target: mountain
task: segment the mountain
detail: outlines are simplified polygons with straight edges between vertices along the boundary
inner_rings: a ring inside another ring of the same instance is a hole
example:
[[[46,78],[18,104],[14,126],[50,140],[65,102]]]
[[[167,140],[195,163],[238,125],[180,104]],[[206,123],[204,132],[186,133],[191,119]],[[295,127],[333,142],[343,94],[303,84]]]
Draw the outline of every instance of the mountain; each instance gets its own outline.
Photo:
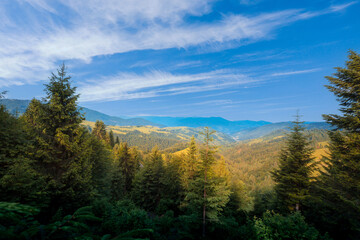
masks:
[[[96,120],[100,120],[104,122],[106,125],[121,126],[151,126],[164,127],[164,125],[155,123],[145,119],[141,118],[130,118],[126,119],[118,117],[112,116],[107,115],[100,112],[83,107],[80,111],[84,114],[85,114],[85,120],[95,122]]]
[[[111,116],[101,113],[97,111],[86,108],[81,108],[81,112],[85,115],[85,119],[89,121],[94,121],[99,120],[103,121],[107,125],[130,126],[144,126],[148,125],[153,126],[163,127],[163,125],[155,123],[145,119],[139,118],[133,118],[125,119],[118,117]],[[0,99],[0,104],[5,105],[9,112],[13,114],[23,114],[26,110],[30,102],[30,100],[7,99]]]
[[[254,128],[248,129],[244,129],[232,135],[235,139],[239,141],[243,140],[254,139],[263,137],[267,136],[269,137],[273,137],[281,135],[284,135],[292,125],[294,123],[290,122],[281,122],[279,123],[274,123]],[[324,122],[305,122],[304,125],[305,129],[309,130],[316,129],[321,129],[330,130],[331,128],[332,127],[328,124]]]
[[[123,118],[112,116],[93,110],[86,108],[82,108],[81,111],[84,114],[87,121],[95,122],[97,120],[103,121],[106,125],[117,126],[143,126],[166,127],[188,127],[186,128],[179,128],[177,131],[184,130],[189,131],[193,134],[197,134],[198,130],[206,126],[210,127],[220,133],[229,134],[224,138],[228,139],[227,142],[231,142],[230,134],[235,140],[245,140],[263,137],[269,135],[270,137],[283,135],[292,123],[288,122],[274,123],[263,121],[252,121],[248,120],[238,121],[230,121],[220,117],[168,117],[148,116],[140,118]],[[25,112],[30,100],[0,99],[0,104],[4,104],[11,113],[16,114],[16,113],[21,114]],[[305,124],[306,129],[330,129],[329,125],[323,122],[309,122]],[[196,128],[198,129],[192,132],[187,128]]]
[[[116,139],[117,136],[121,142],[127,142],[131,146],[136,146],[140,149],[146,151],[150,151],[153,147],[158,146],[160,150],[164,150],[178,145],[182,150],[190,140],[193,135],[195,137],[196,141],[201,142],[203,141],[203,136],[199,132],[203,131],[203,128],[177,127],[167,127],[161,128],[153,126],[114,126],[108,125],[107,128],[108,131],[112,130]],[[225,134],[221,132],[216,132],[213,136],[215,145],[225,145],[236,142],[230,135]],[[93,128],[95,124],[94,122],[85,121],[81,123],[91,129]]]
[[[155,123],[161,124],[170,127],[176,127],[180,126],[191,127],[195,128],[198,127],[203,127],[207,126],[217,131],[223,132],[228,134],[232,134],[240,131],[246,129],[253,128],[266,125],[272,123],[264,121],[252,121],[248,120],[236,121],[230,121],[220,117],[168,117],[148,116],[143,117],[143,118]]]
[[[26,100],[10,99],[0,99],[0,104],[5,106],[8,111],[12,114],[15,115],[19,114],[23,114],[26,110],[30,102],[30,100]]]

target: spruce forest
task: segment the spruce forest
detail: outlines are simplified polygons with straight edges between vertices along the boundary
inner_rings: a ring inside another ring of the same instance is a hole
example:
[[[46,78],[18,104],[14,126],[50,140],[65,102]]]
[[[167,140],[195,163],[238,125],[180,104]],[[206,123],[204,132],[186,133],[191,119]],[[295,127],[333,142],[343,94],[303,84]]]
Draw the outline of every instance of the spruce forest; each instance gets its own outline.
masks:
[[[307,129],[299,114],[294,118],[289,130],[282,130],[258,139],[226,142],[226,136],[208,127],[191,130],[183,128],[166,129],[152,127],[153,134],[144,134],[140,130],[130,131],[130,127],[106,125],[103,121],[85,121],[83,110],[78,105],[79,95],[64,64],[49,77],[49,81],[44,85],[45,99],[32,99],[22,114],[14,114],[3,104],[0,108],[0,239],[160,239],[267,239],[360,239],[360,54],[350,50],[344,67],[337,67],[333,75],[326,77],[328,81],[327,89],[335,95],[340,105],[340,114],[324,113],[323,118],[331,127],[327,129]],[[1,92],[1,99],[6,100],[7,92]],[[142,131],[151,131],[144,126]],[[175,135],[187,131],[191,131],[186,134]]]

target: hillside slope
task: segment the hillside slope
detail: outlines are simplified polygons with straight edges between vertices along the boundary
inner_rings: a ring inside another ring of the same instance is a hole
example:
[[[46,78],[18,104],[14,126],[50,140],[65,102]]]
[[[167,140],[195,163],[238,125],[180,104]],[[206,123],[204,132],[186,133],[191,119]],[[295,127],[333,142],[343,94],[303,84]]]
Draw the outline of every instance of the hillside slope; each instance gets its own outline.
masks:
[[[292,125],[294,123],[290,122],[282,122],[278,123],[274,123],[254,128],[249,129],[245,129],[236,133],[231,135],[238,141],[253,139],[261,138],[267,136],[273,137],[278,136],[284,135],[289,129]],[[330,130],[331,126],[328,124],[324,122],[305,122],[304,125],[305,129],[309,130],[316,129],[321,129]]]
[[[118,136],[121,142],[127,142],[131,146],[136,146],[140,149],[146,151],[150,150],[157,145],[161,150],[173,147],[176,145],[182,146],[179,148],[184,148],[193,135],[199,143],[203,140],[203,136],[198,133],[204,129],[202,128],[176,127],[169,127],[161,128],[153,126],[114,126],[108,125],[107,128],[108,131],[112,130],[115,137]],[[236,142],[231,136],[220,132],[216,132],[213,137],[214,137],[214,144],[219,145],[226,145]],[[82,125],[88,126],[90,129],[94,127],[94,122],[84,121]]]
[[[280,151],[285,145],[286,138],[285,135],[270,136],[239,142],[230,146],[221,148],[221,154],[223,154],[229,167],[229,170],[241,180],[245,182],[251,192],[272,187],[273,183],[270,172],[278,166],[278,162]],[[329,139],[326,129],[312,129],[303,131],[311,142],[311,146],[314,150],[314,157],[319,161],[323,156],[327,154],[327,147]]]

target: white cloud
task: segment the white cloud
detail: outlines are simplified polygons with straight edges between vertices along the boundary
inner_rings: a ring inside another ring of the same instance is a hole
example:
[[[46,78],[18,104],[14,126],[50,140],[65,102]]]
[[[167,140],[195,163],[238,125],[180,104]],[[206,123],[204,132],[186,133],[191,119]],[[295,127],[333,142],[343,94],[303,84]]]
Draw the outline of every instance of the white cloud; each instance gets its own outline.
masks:
[[[267,38],[273,34],[275,29],[290,23],[320,15],[342,10],[354,3],[329,7],[328,9],[316,12],[308,12],[301,10],[288,10],[261,14],[253,16],[237,15],[227,15],[216,21],[191,23],[186,22],[186,16],[202,16],[210,13],[213,1],[209,0],[109,0],[47,0],[29,0],[23,1],[3,0],[15,7],[8,11],[5,4],[0,4],[0,13],[7,13],[1,17],[4,21],[0,26],[0,87],[6,85],[30,83],[45,79],[49,72],[54,69],[58,61],[72,59],[90,63],[95,56],[127,52],[133,50],[179,48],[185,48],[191,46],[204,46],[214,44],[222,44],[234,41],[238,44],[242,44]]]
[[[170,73],[158,71],[154,71],[143,74],[125,73],[118,73],[117,75],[94,80],[90,80],[82,84],[78,89],[81,95],[80,101],[84,102],[91,101],[108,101],[126,99],[146,98],[164,95],[172,95],[199,92],[226,88],[232,86],[236,86],[256,82],[256,81],[244,75],[231,73],[223,70],[205,73],[176,75]]]
[[[313,68],[315,69],[311,69],[303,70],[296,71],[282,72],[274,73],[270,76],[285,76],[292,75],[303,74],[315,72],[322,70],[319,68]]]

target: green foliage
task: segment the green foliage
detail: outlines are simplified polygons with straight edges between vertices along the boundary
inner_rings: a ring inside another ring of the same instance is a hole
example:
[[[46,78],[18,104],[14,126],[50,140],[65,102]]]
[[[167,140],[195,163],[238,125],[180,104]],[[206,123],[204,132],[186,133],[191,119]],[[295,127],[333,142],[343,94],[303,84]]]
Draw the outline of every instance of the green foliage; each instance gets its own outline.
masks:
[[[102,234],[110,234],[113,236],[117,236],[128,231],[144,229],[153,229],[154,227],[152,220],[148,216],[147,212],[137,207],[134,203],[129,200],[124,200],[113,203],[110,203],[104,200],[99,200],[94,203],[93,211],[97,216],[101,216],[102,220],[100,229],[101,229]]]
[[[0,105],[0,184],[0,200],[5,201],[18,202],[40,206],[44,204],[44,200],[42,197],[44,194],[44,179],[37,172],[34,168],[34,163],[28,157],[28,152],[31,148],[31,142],[28,136],[24,130],[22,122],[18,119],[8,113],[3,105]]]
[[[298,115],[291,132],[288,136],[286,147],[282,150],[279,161],[279,169],[272,172],[273,178],[276,183],[275,188],[276,193],[281,205],[286,209],[291,211],[298,210],[302,207],[304,201],[309,195],[311,175],[314,169],[314,159],[312,156],[313,151],[310,147],[302,131],[304,130],[298,117]]]
[[[162,180],[164,175],[164,164],[163,159],[158,149],[154,148],[151,153],[148,157],[144,164],[143,168],[139,171],[135,177],[134,184],[134,189],[132,195],[134,201],[146,210],[151,211],[155,211],[160,202],[162,198],[162,194],[163,186]]]
[[[213,141],[212,134],[215,133],[208,128],[205,128],[204,132],[200,133],[204,135],[204,144],[200,152],[200,158],[198,170],[193,178],[189,183],[189,186],[187,190],[185,200],[187,203],[188,209],[195,213],[196,215],[201,216],[202,214],[203,230],[202,236],[205,237],[205,229],[206,221],[210,220],[213,221],[217,221],[219,214],[227,203],[229,199],[230,192],[225,180],[223,177],[219,177],[214,174],[215,155],[216,147],[212,146],[211,143]]]
[[[110,141],[110,139],[108,135],[107,136],[106,128],[106,124],[105,126],[104,122],[98,120],[95,122],[95,126],[92,130],[91,134],[97,137],[97,138],[105,143],[109,143]]]
[[[191,182],[194,178],[195,174],[198,170],[199,165],[198,158],[198,150],[196,145],[195,138],[193,135],[192,137],[187,150],[186,156],[183,157],[182,172],[183,170],[183,183],[185,188],[188,188],[189,182]]]
[[[33,217],[39,213],[39,211],[37,208],[17,203],[0,202],[0,239],[22,239],[31,238],[36,235],[39,230],[38,229],[40,225]]]
[[[114,154],[116,158],[117,170],[116,168],[113,183],[115,184],[113,187],[113,197],[118,200],[121,194],[126,194],[130,192],[132,187],[132,183],[136,172],[139,168],[139,160],[137,155],[134,151],[132,152],[136,154],[131,154],[131,151],[126,142],[121,144],[114,147]],[[120,184],[118,181],[122,182],[123,187],[119,190]],[[118,192],[121,191],[122,193]]]
[[[330,134],[331,139],[331,143],[329,147],[330,155],[327,159],[327,166],[318,180],[313,192],[314,199],[313,200],[316,204],[311,205],[320,213],[320,217],[314,218],[320,228],[330,232],[334,238],[355,239],[360,238],[360,137],[360,55],[350,50],[348,60],[345,68],[336,68],[337,72],[332,76],[327,77],[330,83],[327,88],[336,95],[341,106],[340,111],[343,115],[323,115],[326,121],[334,126],[338,129],[342,129],[342,132],[334,131]]]
[[[33,147],[29,154],[31,155],[37,170],[46,180],[46,184],[45,188],[50,199],[49,209],[52,214],[62,205],[66,208],[73,209],[88,203],[93,193],[92,178],[92,169],[93,165],[91,157],[92,152],[89,148],[89,134],[80,124],[83,120],[77,106],[77,100],[79,96],[75,94],[76,88],[71,87],[70,77],[66,75],[64,64],[58,71],[56,75],[52,74],[50,81],[46,86],[45,91],[47,95],[43,102],[33,99],[30,104],[27,110],[22,117],[25,123],[26,129],[33,141]]]
[[[2,105],[0,105],[0,133],[1,131],[0,138],[0,177],[4,175],[9,166],[11,166],[14,159],[23,158],[27,150],[27,145],[29,141],[27,136],[20,121],[9,113],[7,112],[6,108]]]
[[[263,214],[262,218],[254,218],[254,229],[256,233],[256,239],[261,240],[277,240],[288,239],[301,240],[299,239],[308,240],[327,239],[329,238],[321,236],[319,232],[313,227],[308,225],[305,221],[304,217],[298,212],[291,214],[287,216],[284,216],[268,211]]]
[[[113,148],[115,144],[114,135],[112,130],[110,130],[109,135],[109,143],[112,148]]]
[[[236,180],[240,180],[244,182],[250,195],[252,196],[260,191],[267,191],[274,186],[274,182],[271,177],[271,171],[276,168],[278,168],[278,159],[282,149],[286,146],[286,139],[284,135],[277,135],[270,138],[262,138],[248,141],[240,142],[234,145],[220,147],[219,152],[224,156],[231,174]],[[303,132],[306,137],[310,147],[315,149],[319,158],[326,151],[329,138],[327,131],[325,130],[313,129],[315,130],[306,130]]]

